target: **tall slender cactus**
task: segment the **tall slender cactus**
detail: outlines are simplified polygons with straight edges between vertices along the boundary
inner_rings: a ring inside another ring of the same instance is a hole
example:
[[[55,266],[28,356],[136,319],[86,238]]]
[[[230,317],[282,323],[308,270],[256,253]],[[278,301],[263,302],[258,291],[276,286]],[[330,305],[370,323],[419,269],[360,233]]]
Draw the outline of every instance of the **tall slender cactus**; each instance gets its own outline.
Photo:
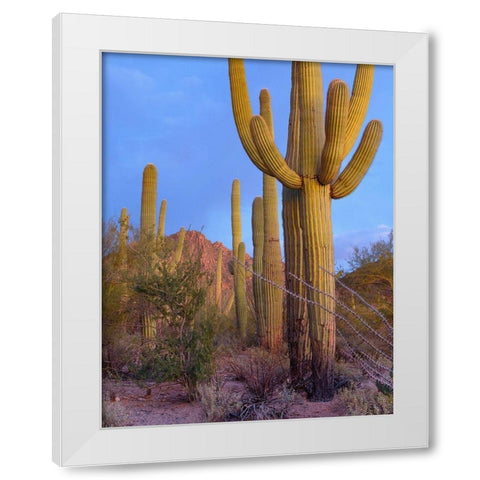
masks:
[[[142,191],[140,228],[141,232],[141,236],[144,241],[152,242],[154,238],[156,229],[156,212],[157,190],[157,170],[154,164],[148,164],[144,169],[143,174]]]
[[[263,200],[264,222],[263,265],[263,277],[277,285],[284,283],[281,251],[279,237],[278,204],[277,182],[276,177],[263,173]],[[266,327],[266,335],[267,345],[270,350],[277,352],[281,349],[283,341],[283,292],[267,281],[264,285],[264,297],[265,305],[264,312]],[[259,96],[260,114],[264,121],[273,140],[274,134],[270,95],[267,89],[262,89]]]
[[[128,240],[129,222],[129,218],[126,208],[122,208],[120,217],[119,222],[120,227],[119,238],[119,244],[118,257],[119,269],[122,271],[126,270],[127,266],[127,248]]]
[[[222,297],[222,264],[223,252],[221,247],[218,252],[216,272],[215,293],[215,303],[218,309],[220,314],[222,310],[222,301],[221,303]]]
[[[247,309],[246,286],[246,277],[244,265],[245,265],[245,242],[239,242],[237,253],[239,263],[237,263],[236,282],[238,286],[235,290],[236,298],[237,296],[236,302],[238,325],[241,339],[245,341],[247,332]]]
[[[160,248],[163,244],[165,236],[165,231],[166,211],[167,203],[165,199],[163,199],[161,203],[158,223],[157,240],[157,248]]]
[[[152,164],[147,164],[143,172],[141,206],[140,229],[140,237],[146,248],[147,257],[147,261],[151,261],[154,252],[156,227],[156,212],[157,190],[157,168]],[[143,334],[146,339],[154,339],[157,331],[156,326],[156,321],[151,315],[145,314],[143,317]]]
[[[267,347],[266,338],[265,306],[264,293],[264,284],[258,275],[263,276],[263,270],[264,233],[264,222],[263,201],[262,197],[256,197],[253,202],[252,207],[252,230],[253,252],[253,270],[255,274],[252,279],[253,285],[254,303],[256,319],[257,335],[262,346]]]
[[[285,238],[290,235],[301,238],[303,254],[297,249],[293,254],[297,263],[302,263],[304,269],[303,278],[315,288],[307,290],[308,305],[309,335],[311,347],[312,400],[329,401],[334,394],[335,314],[335,284],[333,278],[322,269],[332,272],[334,268],[332,223],[331,218],[331,200],[346,196],[358,186],[374,158],[382,136],[382,124],[377,120],[370,121],[366,127],[359,145],[351,160],[339,176],[341,163],[351,149],[362,126],[368,107],[373,81],[374,66],[358,65],[351,98],[346,84],[339,80],[332,81],[328,89],[326,115],[324,115],[322,76],[320,64],[309,62],[292,62],[292,78],[291,103],[287,155],[285,160],[275,144],[269,124],[262,115],[253,115],[249,99],[243,60],[239,59],[229,59],[229,72],[233,112],[240,139],[252,162],[264,173],[276,177],[284,187],[283,203],[284,217],[293,212],[297,226],[287,230],[284,225]],[[292,255],[292,245],[294,238],[289,238],[289,248],[285,248],[286,255]],[[294,195],[284,189],[298,191]],[[323,296],[318,290],[328,293]],[[298,264],[294,270],[301,270]]]
[[[119,223],[120,228],[119,233],[118,262],[118,269],[120,280],[119,290],[120,292],[119,299],[121,323],[123,331],[126,332],[128,319],[126,313],[126,308],[128,301],[128,286],[125,275],[128,268],[128,243],[129,221],[129,217],[126,208],[122,208]]]
[[[237,321],[237,325],[242,341],[246,339],[247,310],[246,299],[245,270],[239,263],[244,263],[245,259],[245,246],[243,243],[243,257],[240,256],[239,247],[242,243],[241,215],[240,210],[240,183],[238,179],[234,179],[232,184],[231,201],[232,246],[234,259],[233,266],[235,301],[235,308]]]
[[[177,242],[175,250],[173,259],[172,259],[169,267],[170,271],[173,271],[180,261],[182,256],[186,231],[184,227],[181,227],[181,228],[178,234]]]

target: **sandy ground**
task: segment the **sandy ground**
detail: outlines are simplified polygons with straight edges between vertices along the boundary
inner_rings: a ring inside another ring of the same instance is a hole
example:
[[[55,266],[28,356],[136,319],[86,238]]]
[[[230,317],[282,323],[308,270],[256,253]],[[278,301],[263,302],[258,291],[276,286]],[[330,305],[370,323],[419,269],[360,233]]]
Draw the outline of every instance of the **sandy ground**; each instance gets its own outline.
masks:
[[[199,401],[189,402],[183,387],[177,383],[167,382],[159,384],[152,384],[150,390],[146,387],[140,387],[132,380],[121,380],[105,379],[103,383],[104,394],[107,398],[107,407],[116,413],[121,425],[128,426],[162,425],[173,424],[184,424],[205,422],[204,409]],[[342,416],[347,414],[346,408],[337,397],[329,402],[312,402],[307,400],[305,395],[296,393],[292,403],[288,409],[286,419]],[[243,387],[242,382],[228,381],[224,387],[232,391],[242,392]]]

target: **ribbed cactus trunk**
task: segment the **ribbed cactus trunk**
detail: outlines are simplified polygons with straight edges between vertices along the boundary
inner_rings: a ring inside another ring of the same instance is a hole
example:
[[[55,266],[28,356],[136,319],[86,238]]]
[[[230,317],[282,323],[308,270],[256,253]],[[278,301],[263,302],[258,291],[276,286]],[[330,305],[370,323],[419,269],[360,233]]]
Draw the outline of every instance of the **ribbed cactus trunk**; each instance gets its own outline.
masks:
[[[215,291],[215,303],[217,307],[219,313],[222,313],[222,268],[223,250],[219,249],[217,260],[216,274]]]
[[[140,232],[141,242],[144,244],[149,258],[154,252],[156,228],[156,212],[157,190],[157,169],[153,164],[149,164],[144,168],[143,175],[141,205]],[[157,333],[156,324],[156,320],[151,315],[145,314],[142,321],[143,323],[142,329],[144,338],[151,340],[155,338]]]
[[[119,236],[119,244],[118,257],[119,269],[124,271],[127,267],[127,250],[128,238],[129,222],[129,218],[126,208],[122,208],[120,217],[119,222],[120,227]]]
[[[234,291],[229,297],[225,304],[225,306],[223,309],[223,314],[227,316],[229,315],[233,306],[235,298],[235,296]]]
[[[331,276],[324,271],[333,272],[333,241],[331,219],[331,199],[340,198],[349,194],[358,186],[373,160],[382,136],[382,125],[377,119],[368,124],[356,151],[342,173],[338,175],[343,160],[353,145],[360,130],[367,111],[373,80],[373,66],[366,65],[357,67],[352,96],[348,96],[348,88],[344,82],[335,79],[329,86],[326,112],[324,116],[321,68],[319,64],[308,62],[292,62],[292,73],[291,114],[290,118],[287,154],[285,160],[273,141],[269,125],[262,116],[252,116],[242,59],[230,59],[229,66],[232,104],[237,130],[243,145],[253,163],[266,174],[276,177],[286,189],[299,191],[297,196],[284,189],[284,217],[293,214],[292,222],[287,226],[292,229],[293,233],[284,226],[285,235],[291,235],[285,249],[285,255],[296,257],[287,259],[287,267],[301,273],[301,262],[304,269],[304,279],[313,288],[307,288],[309,329],[309,338],[311,346],[311,391],[313,400],[328,401],[334,397],[335,316],[335,285]],[[299,356],[299,346],[295,342],[301,337],[294,331],[296,318],[289,318],[287,322],[289,326],[290,353]],[[292,246],[301,236],[302,252]],[[287,314],[294,312],[291,304]],[[290,287],[295,288],[295,283],[289,283]]]
[[[125,311],[128,300],[128,287],[125,275],[128,268],[128,244],[129,218],[126,208],[122,208],[119,223],[120,228],[119,233],[118,264],[118,270],[120,274],[120,306],[122,322],[121,322],[123,331],[127,332],[127,318]]]
[[[149,242],[152,242],[154,238],[156,229],[156,212],[157,190],[157,168],[152,164],[148,164],[144,169],[143,176],[142,191],[140,228],[142,240]]]
[[[308,319],[306,302],[302,300],[306,295],[304,284],[299,279],[305,279],[305,270],[303,256],[303,244],[301,222],[301,191],[283,186],[282,195],[282,208],[285,260],[285,279],[287,290],[294,292],[299,296],[286,295],[286,309],[285,313],[290,362],[290,374],[293,385],[302,385],[310,372],[311,356]],[[298,75],[296,74],[297,64],[292,64],[292,85],[290,99],[291,106],[289,122],[287,149],[285,160],[286,164],[294,171],[299,171],[299,154],[300,120],[298,101]]]
[[[267,349],[265,311],[264,284],[262,279],[263,273],[264,232],[264,216],[263,201],[262,197],[256,197],[253,202],[252,207],[252,230],[253,252],[253,270],[254,274],[252,279],[254,299],[254,305],[256,320],[257,335],[260,344]]]
[[[263,178],[264,237],[263,264],[263,277],[275,284],[264,282],[264,289],[265,313],[267,346],[272,352],[279,352],[283,343],[283,291],[274,285],[282,285],[284,281],[279,235],[277,181],[275,177],[264,173]],[[270,96],[268,90],[263,89],[260,93],[259,99],[260,103],[260,114],[265,121],[272,139],[274,138],[273,120],[271,108]]]
[[[319,173],[318,163],[325,145],[325,127],[323,97],[323,89],[320,64],[307,62],[297,63],[298,75],[298,103],[301,128],[299,134],[299,172],[303,180],[302,194],[300,198],[300,213],[304,251],[305,282],[326,293],[322,294],[313,289],[307,289],[307,298],[311,301],[307,304],[308,316],[310,321],[309,328],[312,356],[312,375],[313,397],[322,400],[330,400],[334,394],[334,364],[336,323],[335,318],[335,283],[333,277],[325,272],[334,272],[333,240],[331,213],[330,185],[321,185],[316,177]]]
[[[159,216],[157,236],[157,248],[161,248],[164,242],[165,235],[165,231],[166,211],[167,203],[165,199],[163,199],[161,203]]]
[[[240,265],[245,263],[245,246],[242,241],[241,219],[240,206],[240,183],[238,179],[235,179],[232,184],[231,201],[232,246],[234,259],[233,266],[235,301],[235,308],[237,321],[237,325],[240,335],[241,340],[245,341],[246,337],[247,319],[246,289],[245,276],[245,269]],[[240,245],[243,245],[243,256],[240,250]]]
[[[173,258],[172,259],[170,265],[170,270],[173,271],[180,261],[182,256],[186,231],[184,227],[181,227],[181,228],[178,234],[177,242]]]
[[[245,263],[245,257],[246,255],[244,242],[240,242],[238,246],[238,251],[237,253],[239,262],[236,273],[238,288],[236,288],[236,293],[237,299],[236,303],[237,313],[237,317],[239,321],[238,326],[241,340],[245,341],[247,334],[247,309],[246,286],[246,272],[244,267]]]

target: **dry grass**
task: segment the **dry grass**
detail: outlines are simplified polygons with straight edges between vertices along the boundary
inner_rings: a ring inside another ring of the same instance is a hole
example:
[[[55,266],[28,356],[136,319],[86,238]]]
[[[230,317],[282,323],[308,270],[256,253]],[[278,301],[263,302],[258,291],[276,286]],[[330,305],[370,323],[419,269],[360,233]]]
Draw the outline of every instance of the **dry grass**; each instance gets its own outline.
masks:
[[[243,355],[231,360],[229,364],[229,370],[236,378],[245,384],[245,392],[241,399],[242,405],[237,417],[241,420],[261,420],[287,418],[289,408],[294,400],[295,394],[287,386],[287,381],[289,376],[288,361],[283,355],[273,354],[260,348],[252,348]]]
[[[341,389],[337,395],[345,405],[349,415],[370,415],[393,414],[393,395],[380,392],[373,386],[364,386],[357,387],[359,386]]]
[[[102,405],[102,428],[119,427],[132,425],[129,415],[126,409],[114,401],[103,400]]]
[[[241,406],[241,394],[229,391],[225,389],[225,381],[218,376],[214,376],[210,382],[202,384],[198,386],[198,400],[201,404],[204,412],[206,422],[222,422],[227,421],[238,416]]]

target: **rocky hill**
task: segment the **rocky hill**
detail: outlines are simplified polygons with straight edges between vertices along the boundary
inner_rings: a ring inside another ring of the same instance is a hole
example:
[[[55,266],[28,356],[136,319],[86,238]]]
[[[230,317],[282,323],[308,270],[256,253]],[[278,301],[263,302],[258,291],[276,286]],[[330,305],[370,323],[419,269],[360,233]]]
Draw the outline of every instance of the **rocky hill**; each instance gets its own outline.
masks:
[[[195,230],[186,232],[184,243],[184,252],[188,252],[195,256],[200,255],[203,268],[215,279],[219,251],[222,250],[222,304],[225,304],[233,293],[233,276],[229,270],[229,264],[233,259],[233,255],[231,250],[218,241],[212,242],[206,238],[204,234]],[[247,273],[247,295],[252,295],[251,274]],[[246,258],[246,264],[250,269],[252,265],[252,259],[247,253]],[[168,237],[175,241],[178,237],[178,232]]]

